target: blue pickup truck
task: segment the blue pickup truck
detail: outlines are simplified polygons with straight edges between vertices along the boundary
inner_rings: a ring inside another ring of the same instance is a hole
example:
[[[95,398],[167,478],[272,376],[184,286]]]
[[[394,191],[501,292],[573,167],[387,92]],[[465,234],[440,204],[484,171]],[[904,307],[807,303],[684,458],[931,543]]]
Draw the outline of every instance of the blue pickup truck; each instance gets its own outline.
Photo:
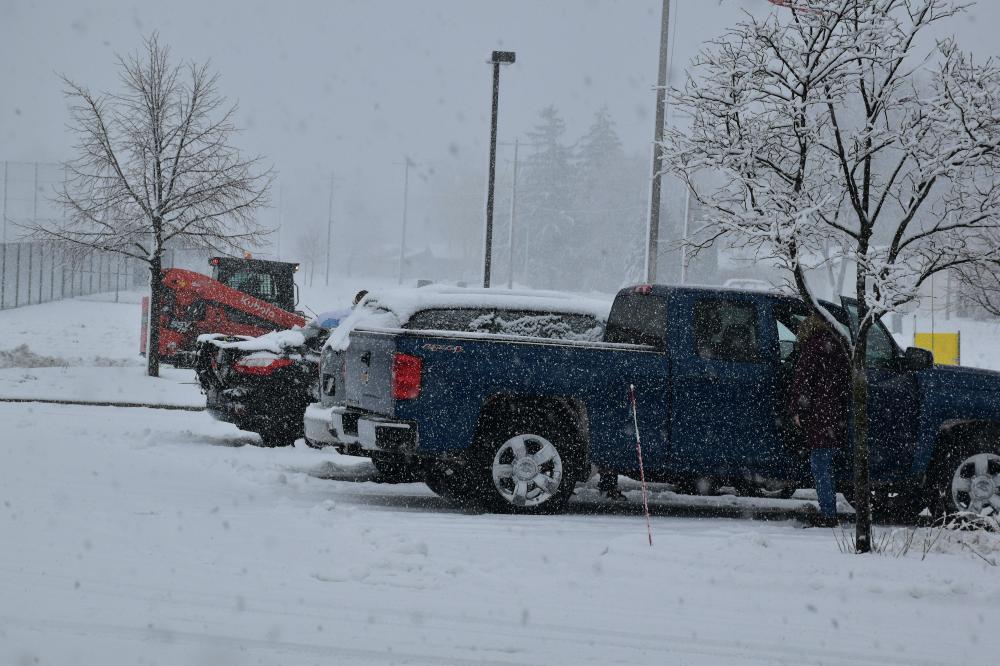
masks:
[[[562,510],[577,482],[589,477],[592,465],[635,477],[639,472],[628,387],[635,386],[646,477],[689,487],[708,478],[721,485],[811,486],[807,453],[786,415],[787,391],[795,355],[795,331],[810,311],[797,297],[761,291],[639,285],[618,292],[601,341],[545,340],[501,335],[359,327],[351,332],[344,365],[345,403],[336,408],[332,434],[348,448],[394,458],[423,472],[429,486],[440,494],[473,501],[489,510],[527,513]],[[929,351],[899,348],[882,323],[873,328],[868,346],[871,474],[877,495],[915,512],[927,506],[942,511],[1000,512],[1000,373],[934,365]],[[851,447],[843,447],[835,464],[839,488],[851,496]],[[823,305],[849,329],[856,330],[856,308],[848,301]]]

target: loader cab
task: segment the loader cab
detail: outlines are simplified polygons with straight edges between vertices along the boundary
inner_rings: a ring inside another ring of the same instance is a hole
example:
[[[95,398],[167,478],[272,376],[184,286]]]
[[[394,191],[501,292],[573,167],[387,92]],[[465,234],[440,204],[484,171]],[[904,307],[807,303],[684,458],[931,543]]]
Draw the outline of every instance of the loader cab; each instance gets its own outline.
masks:
[[[208,261],[212,267],[212,278],[230,287],[293,313],[297,302],[297,295],[294,280],[294,275],[300,264],[247,258],[213,257]]]

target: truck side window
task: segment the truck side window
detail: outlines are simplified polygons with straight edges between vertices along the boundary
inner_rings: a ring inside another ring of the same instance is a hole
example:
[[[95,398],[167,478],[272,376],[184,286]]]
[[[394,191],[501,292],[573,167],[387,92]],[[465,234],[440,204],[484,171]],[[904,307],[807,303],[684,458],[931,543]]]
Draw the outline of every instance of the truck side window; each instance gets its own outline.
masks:
[[[666,348],[666,301],[661,296],[638,293],[623,293],[617,297],[611,310],[604,337],[606,342],[646,345],[655,347],[661,350]]]
[[[896,354],[896,346],[880,321],[870,329],[868,337],[868,343],[866,351],[866,362],[874,367],[891,367]]]
[[[893,367],[893,362],[898,353],[896,344],[881,321],[877,321],[869,330],[866,354],[866,364],[871,367],[888,368]],[[852,304],[847,307],[852,327],[852,334],[857,337],[858,319],[857,306]]]
[[[694,308],[695,342],[698,356],[708,359],[735,362],[756,362],[760,360],[757,312],[753,304],[717,299],[703,299],[696,301]]]
[[[775,304],[773,308],[774,319],[777,329],[777,335],[779,346],[779,361],[786,362],[791,359],[795,351],[799,326],[808,316],[808,308],[781,304]]]

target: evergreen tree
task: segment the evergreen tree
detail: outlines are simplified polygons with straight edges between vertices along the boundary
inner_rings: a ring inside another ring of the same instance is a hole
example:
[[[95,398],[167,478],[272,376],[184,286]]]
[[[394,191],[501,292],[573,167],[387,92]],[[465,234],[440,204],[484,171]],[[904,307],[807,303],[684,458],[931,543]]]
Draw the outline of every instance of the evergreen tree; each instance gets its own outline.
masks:
[[[573,219],[567,211],[573,193],[571,151],[564,143],[565,123],[556,108],[550,105],[541,110],[539,123],[527,135],[532,152],[525,162],[521,182],[523,186],[518,218],[520,242],[515,241],[522,249],[522,269],[521,281],[536,287],[565,288],[569,286],[559,258],[565,254],[566,247],[572,243]]]
[[[598,111],[589,129],[579,143],[576,153],[577,175],[573,208],[576,222],[575,236],[577,240],[568,258],[577,266],[587,266],[575,288],[611,291],[632,278],[629,268],[634,259],[634,246],[641,241],[642,225],[642,166],[626,156],[608,109],[604,107]]]

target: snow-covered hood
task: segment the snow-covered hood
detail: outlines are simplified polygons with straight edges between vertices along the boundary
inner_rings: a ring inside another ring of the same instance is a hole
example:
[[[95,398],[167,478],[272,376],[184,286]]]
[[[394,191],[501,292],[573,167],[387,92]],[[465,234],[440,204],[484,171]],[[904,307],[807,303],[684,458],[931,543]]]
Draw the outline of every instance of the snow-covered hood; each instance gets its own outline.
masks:
[[[602,323],[606,323],[611,306],[611,301],[554,291],[456,288],[445,286],[430,286],[421,288],[393,289],[369,294],[331,334],[326,346],[341,352],[347,348],[350,332],[360,327],[369,328],[398,329],[405,325],[416,312],[431,309],[473,309],[480,308],[588,315]]]

